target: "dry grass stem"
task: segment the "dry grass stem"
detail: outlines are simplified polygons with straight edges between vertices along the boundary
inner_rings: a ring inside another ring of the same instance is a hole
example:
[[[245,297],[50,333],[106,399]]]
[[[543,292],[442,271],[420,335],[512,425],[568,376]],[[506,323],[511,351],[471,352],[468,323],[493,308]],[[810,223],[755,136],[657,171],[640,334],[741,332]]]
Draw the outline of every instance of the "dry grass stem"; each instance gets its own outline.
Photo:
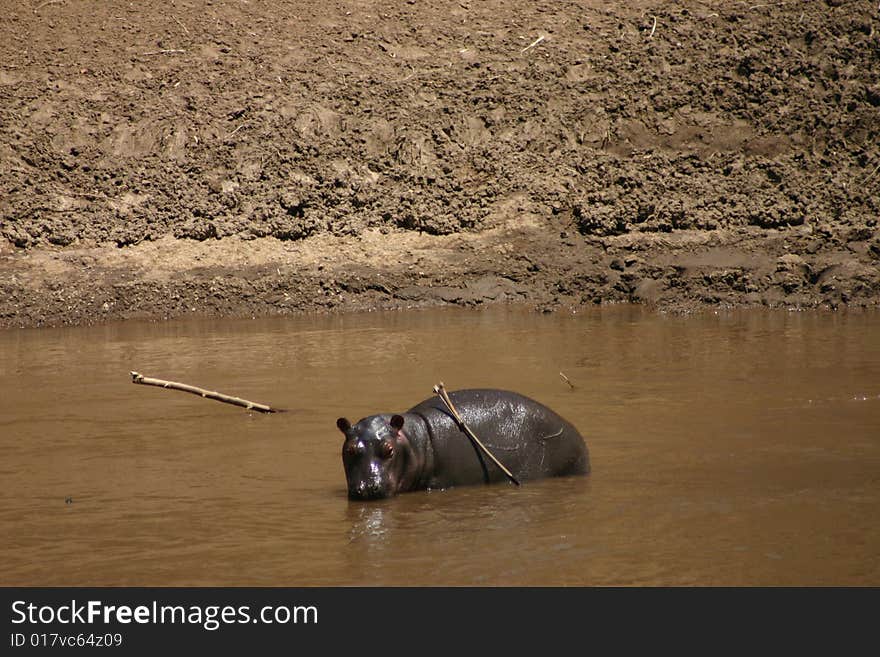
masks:
[[[240,125],[228,135],[225,139],[225,140],[229,140],[243,128],[247,126],[249,124],[246,122]]]
[[[148,56],[164,54],[164,55],[171,54],[179,54],[186,53],[186,50],[182,49],[165,49],[157,51],[152,51],[143,53],[144,56]]]
[[[33,11],[35,14],[39,12],[39,10],[47,6],[57,4],[63,4],[65,0],[48,0],[42,3],[36,7],[35,7]]]
[[[521,50],[521,54],[536,46],[542,42],[546,38],[543,34],[537,38],[537,39],[527,46]]]

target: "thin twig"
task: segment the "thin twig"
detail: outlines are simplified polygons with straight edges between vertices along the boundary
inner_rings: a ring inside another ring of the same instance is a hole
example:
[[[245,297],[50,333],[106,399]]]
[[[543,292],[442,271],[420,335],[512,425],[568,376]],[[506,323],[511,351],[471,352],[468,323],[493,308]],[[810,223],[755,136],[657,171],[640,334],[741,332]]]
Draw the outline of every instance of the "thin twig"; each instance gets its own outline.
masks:
[[[574,389],[575,387],[574,385],[564,373],[560,371],[559,374],[562,379],[568,384],[571,389]]]
[[[410,65],[411,73],[403,78],[396,80],[392,80],[388,83],[395,84],[400,83],[408,80],[412,78],[417,75],[417,71]],[[343,80],[344,83],[344,77]]]
[[[57,4],[63,4],[65,0],[48,0],[34,8],[33,12],[36,14],[42,8],[50,5]]]
[[[656,30],[657,24],[657,18],[655,15],[653,18],[653,23],[652,28],[648,37],[649,39],[652,38]]]
[[[537,39],[527,46],[521,50],[521,54],[534,47],[540,43],[546,38],[545,35],[540,35]]]
[[[184,31],[189,36],[189,32],[185,25],[178,19],[174,16],[173,18]]]
[[[233,137],[237,132],[248,125],[248,122],[245,122],[240,125],[225,138],[227,141]]]
[[[177,54],[186,53],[186,50],[182,49],[162,49],[164,50],[146,52],[142,55],[147,56],[165,54]]]
[[[330,67],[341,77],[343,86],[347,86],[346,79],[344,73],[340,72],[338,68],[333,64],[329,58],[325,56],[325,60]],[[280,83],[281,81],[280,76],[278,79]]]
[[[463,432],[489,457],[516,486],[520,486],[520,483],[514,476],[481,442],[465,423],[455,408],[445,388],[444,384],[441,382],[433,387],[433,391],[438,395],[454,418]]]
[[[198,395],[204,398],[212,399],[218,401],[243,407],[249,410],[255,410],[264,413],[272,413],[283,412],[283,410],[266,405],[231,396],[216,392],[206,390],[190,385],[158,379],[146,377],[134,371],[131,371],[132,383],[155,386],[182,391]]]
[[[73,196],[86,198],[91,200],[108,199],[108,197],[101,193],[95,193],[77,192],[67,191],[66,194]]]
[[[880,164],[878,164],[878,166],[874,168],[872,172],[865,177],[863,179],[861,184],[865,184],[873,178],[880,170]]]
[[[753,5],[748,7],[749,10],[754,10],[759,8],[779,6],[791,3],[789,0],[786,0],[781,2],[767,3]]]

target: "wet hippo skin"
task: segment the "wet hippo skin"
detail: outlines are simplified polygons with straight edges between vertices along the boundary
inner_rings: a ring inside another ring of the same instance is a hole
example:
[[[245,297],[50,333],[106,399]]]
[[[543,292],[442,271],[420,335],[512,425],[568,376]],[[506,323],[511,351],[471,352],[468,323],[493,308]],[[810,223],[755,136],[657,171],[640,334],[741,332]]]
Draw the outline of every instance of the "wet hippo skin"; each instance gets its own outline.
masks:
[[[341,453],[351,499],[371,499],[384,498],[409,491],[504,481],[507,477],[465,434],[439,398],[433,397],[422,402],[402,414],[381,414],[368,416],[353,425],[344,417],[336,421],[345,438]],[[493,389],[473,389],[451,392],[450,398],[464,422],[501,463],[520,481],[546,477],[589,474],[590,469],[589,453],[583,437],[573,425],[543,404],[515,392]]]

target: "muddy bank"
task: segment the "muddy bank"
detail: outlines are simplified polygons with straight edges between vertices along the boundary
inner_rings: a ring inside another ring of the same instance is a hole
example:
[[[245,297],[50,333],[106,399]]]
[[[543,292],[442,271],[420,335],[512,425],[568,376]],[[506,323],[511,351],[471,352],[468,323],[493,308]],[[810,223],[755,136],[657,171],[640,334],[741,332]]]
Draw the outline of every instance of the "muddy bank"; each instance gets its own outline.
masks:
[[[74,324],[130,317],[165,318],[190,314],[247,315],[442,304],[527,303],[546,310],[626,300],[677,309],[753,304],[831,308],[877,306],[880,296],[880,19],[874,2],[837,0],[762,4],[737,2],[573,3],[413,2],[274,3],[176,2],[153,6],[117,2],[5,3],[0,36],[0,326]]]

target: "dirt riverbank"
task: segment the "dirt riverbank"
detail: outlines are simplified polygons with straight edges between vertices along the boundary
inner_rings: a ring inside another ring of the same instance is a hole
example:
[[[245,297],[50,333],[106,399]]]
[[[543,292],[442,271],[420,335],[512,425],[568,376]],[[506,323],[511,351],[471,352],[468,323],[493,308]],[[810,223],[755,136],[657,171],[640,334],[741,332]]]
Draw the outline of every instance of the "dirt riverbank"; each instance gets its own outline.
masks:
[[[880,14],[875,0],[811,0],[786,2],[440,2],[435,0],[322,2],[184,1],[157,3],[0,1],[4,17],[0,27],[0,327],[93,323],[110,319],[261,315],[311,311],[516,302],[550,310],[626,300],[679,310],[724,306],[859,308],[880,306]]]

